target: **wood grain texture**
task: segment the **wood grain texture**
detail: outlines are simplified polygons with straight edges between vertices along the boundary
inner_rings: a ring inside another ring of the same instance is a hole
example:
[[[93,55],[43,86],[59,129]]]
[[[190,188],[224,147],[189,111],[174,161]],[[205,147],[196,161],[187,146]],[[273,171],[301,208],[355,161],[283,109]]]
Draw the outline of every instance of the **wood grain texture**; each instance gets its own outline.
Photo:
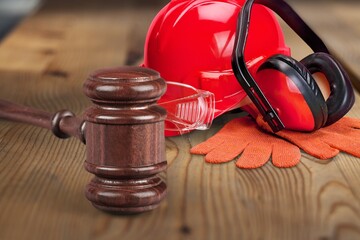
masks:
[[[202,156],[191,156],[188,149],[215,133],[233,116],[229,115],[216,120],[212,128],[205,132],[200,131],[166,140],[166,157],[168,161],[168,171],[160,176],[167,182],[169,194],[157,210],[143,214],[131,216],[113,216],[94,209],[85,198],[83,192],[92,175],[82,169],[85,158],[85,147],[75,139],[64,141],[57,139],[44,129],[0,121],[0,239],[187,239],[360,239],[360,197],[359,182],[360,160],[342,153],[330,161],[319,161],[304,153],[300,165],[290,169],[277,169],[270,163],[257,170],[242,170],[236,168],[234,162],[218,165],[205,164]],[[0,46],[0,97],[52,112],[64,108],[70,109],[78,115],[90,104],[82,92],[82,84],[89,73],[98,68],[116,66],[136,62],[142,53],[141,46],[148,26],[159,7],[139,7],[133,2],[128,6],[122,1],[109,1],[109,5],[99,8],[101,0],[73,1],[50,1],[44,8],[21,24],[15,32],[4,40]],[[346,31],[349,44],[342,44],[341,48],[330,47],[348,64],[359,65],[360,61],[356,56],[360,51],[359,46],[350,44],[358,41],[356,25],[349,24]],[[312,21],[312,25],[321,24],[325,26],[339,23],[333,18],[329,18],[326,12],[320,12]],[[301,15],[310,16],[314,3],[308,5],[298,2]],[[304,50],[295,37],[289,37],[288,42],[294,45],[293,51],[301,55]],[[355,106],[349,115],[360,119],[359,94]],[[345,22],[357,16],[342,14],[336,10],[338,18]],[[344,31],[345,25],[336,31],[326,31],[335,39],[340,35],[337,31]],[[357,3],[349,7],[360,10]],[[348,6],[337,3],[339,9]]]

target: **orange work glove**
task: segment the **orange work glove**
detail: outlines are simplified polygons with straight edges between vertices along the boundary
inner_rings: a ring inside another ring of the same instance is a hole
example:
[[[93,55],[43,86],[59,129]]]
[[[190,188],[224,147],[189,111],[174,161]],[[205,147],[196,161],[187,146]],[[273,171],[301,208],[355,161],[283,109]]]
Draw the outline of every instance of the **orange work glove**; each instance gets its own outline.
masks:
[[[295,131],[282,130],[276,133],[276,135],[288,140],[299,147],[307,153],[319,159],[328,159],[334,157],[341,151],[360,158],[360,120],[343,116],[343,118],[331,125],[310,133],[294,132]],[[267,131],[272,133],[271,128],[262,119],[259,115],[256,120],[259,126]]]
[[[192,148],[190,152],[194,154],[206,154],[205,161],[211,163],[222,163],[231,161],[241,154],[241,155],[236,162],[236,166],[240,168],[256,168],[263,165],[271,158],[274,165],[278,167],[292,167],[299,163],[301,155],[298,147],[286,141],[272,135],[264,132],[259,129],[254,120],[249,117],[244,117],[231,120],[217,133],[206,141]]]

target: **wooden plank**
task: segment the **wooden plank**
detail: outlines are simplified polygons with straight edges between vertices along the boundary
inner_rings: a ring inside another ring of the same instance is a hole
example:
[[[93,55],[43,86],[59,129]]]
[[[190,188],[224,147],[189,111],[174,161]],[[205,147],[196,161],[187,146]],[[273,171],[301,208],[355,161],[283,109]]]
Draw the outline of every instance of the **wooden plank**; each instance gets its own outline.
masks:
[[[319,161],[304,153],[301,165],[290,169],[277,169],[270,162],[262,168],[254,170],[236,169],[234,162],[218,165],[205,164],[202,156],[191,156],[188,151],[192,146],[206,139],[220,129],[225,122],[238,115],[229,115],[216,120],[212,128],[207,131],[200,131],[178,137],[168,138],[166,142],[168,170],[163,176],[167,181],[169,194],[159,208],[149,213],[131,216],[114,216],[95,210],[83,196],[84,187],[91,177],[82,167],[85,156],[85,147],[74,139],[63,141],[54,138],[48,131],[20,124],[0,122],[0,235],[0,239],[205,239],[356,239],[360,237],[360,209],[358,184],[359,160],[342,153],[331,161]],[[82,94],[81,86],[88,73],[100,67],[121,65],[127,63],[131,54],[139,55],[147,27],[158,8],[123,8],[124,3],[111,2],[100,11],[96,9],[102,2],[93,0],[84,5],[82,1],[64,1],[64,7],[58,2],[46,6],[37,14],[26,20],[0,47],[0,62],[7,64],[8,56],[4,53],[17,44],[35,53],[45,45],[53,50],[39,60],[33,58],[28,62],[12,67],[0,69],[0,97],[51,111],[68,108],[79,114],[90,103]],[[44,21],[63,36],[48,44],[42,32],[28,35],[29,44],[22,45],[20,40],[29,29],[45,26]],[[296,38],[289,35],[288,41],[294,45],[293,51],[297,58],[303,53],[304,47],[296,43]],[[350,116],[360,118],[359,95]],[[21,58],[21,51],[14,51],[12,58]]]

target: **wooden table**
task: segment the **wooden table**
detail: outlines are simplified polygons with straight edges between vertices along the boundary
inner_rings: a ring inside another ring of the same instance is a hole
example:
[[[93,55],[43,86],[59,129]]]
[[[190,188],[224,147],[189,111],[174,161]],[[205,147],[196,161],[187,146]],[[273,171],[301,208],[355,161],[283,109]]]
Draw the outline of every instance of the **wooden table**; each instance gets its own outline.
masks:
[[[166,175],[169,193],[158,209],[147,213],[131,216],[114,216],[94,209],[83,195],[84,187],[92,176],[82,168],[85,157],[85,147],[75,139],[63,141],[55,138],[48,131],[27,125],[0,121],[0,239],[190,239],[360,239],[360,160],[345,154],[340,154],[330,161],[319,161],[304,153],[302,163],[291,169],[277,169],[270,163],[259,169],[253,170],[236,169],[234,162],[218,165],[205,164],[202,156],[193,156],[189,154],[190,147],[206,139],[220,129],[227,117],[217,119],[210,130],[167,139],[166,144],[168,167]],[[150,7],[148,1],[90,1],[52,1],[46,3],[38,12],[27,19],[0,44],[0,98],[54,112],[63,108],[68,108],[79,114],[90,104],[82,93],[82,83],[90,72],[101,67],[134,64],[141,58],[143,42],[149,23],[161,6],[161,1],[153,1]],[[294,6],[326,41],[335,54],[343,61],[353,76],[356,85],[360,78],[360,13],[360,2],[322,3],[293,2]],[[286,29],[286,35],[295,57],[299,58],[311,52]],[[349,115],[360,119],[359,95],[357,93],[357,102]]]

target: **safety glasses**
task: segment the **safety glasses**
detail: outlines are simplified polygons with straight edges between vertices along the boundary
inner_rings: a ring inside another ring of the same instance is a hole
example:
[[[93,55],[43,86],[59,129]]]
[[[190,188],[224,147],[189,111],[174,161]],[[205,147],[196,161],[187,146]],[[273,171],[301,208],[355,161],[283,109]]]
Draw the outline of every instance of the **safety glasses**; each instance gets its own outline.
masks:
[[[158,104],[167,110],[167,117],[165,123],[165,129],[168,135],[177,135],[177,133],[183,134],[192,130],[204,130],[210,127],[214,118],[215,106],[215,98],[213,93],[206,91],[197,89],[189,85],[180,83],[167,81],[167,89],[165,93],[158,102]],[[175,134],[171,134],[172,131]]]

